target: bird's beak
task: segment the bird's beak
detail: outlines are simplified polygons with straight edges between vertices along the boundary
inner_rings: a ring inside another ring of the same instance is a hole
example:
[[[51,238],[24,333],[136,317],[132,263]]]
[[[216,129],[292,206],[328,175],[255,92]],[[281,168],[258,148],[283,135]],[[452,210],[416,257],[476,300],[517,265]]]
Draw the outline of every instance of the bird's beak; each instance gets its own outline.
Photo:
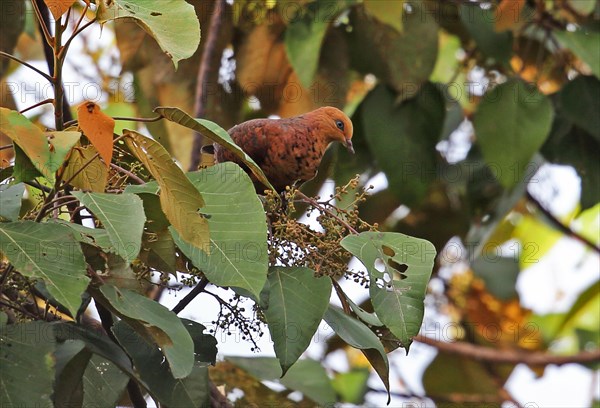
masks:
[[[352,142],[350,139],[346,139],[345,144],[348,151],[349,152],[352,154],[354,154],[355,153]]]

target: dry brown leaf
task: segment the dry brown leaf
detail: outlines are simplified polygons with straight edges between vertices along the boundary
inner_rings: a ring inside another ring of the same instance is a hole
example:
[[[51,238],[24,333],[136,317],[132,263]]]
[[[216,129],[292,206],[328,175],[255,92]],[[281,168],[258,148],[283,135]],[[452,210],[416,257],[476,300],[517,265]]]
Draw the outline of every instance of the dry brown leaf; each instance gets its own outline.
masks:
[[[522,20],[521,13],[525,5],[526,0],[502,0],[495,12],[496,19],[495,24],[495,30],[499,32],[511,29],[519,24]]]
[[[81,104],[77,109],[79,126],[85,135],[98,151],[106,166],[109,167],[112,159],[113,149],[113,135],[115,124],[115,120],[103,113],[98,105],[90,100]]]
[[[48,8],[52,14],[55,20],[58,20],[61,16],[65,14],[70,7],[75,3],[75,0],[44,0]]]

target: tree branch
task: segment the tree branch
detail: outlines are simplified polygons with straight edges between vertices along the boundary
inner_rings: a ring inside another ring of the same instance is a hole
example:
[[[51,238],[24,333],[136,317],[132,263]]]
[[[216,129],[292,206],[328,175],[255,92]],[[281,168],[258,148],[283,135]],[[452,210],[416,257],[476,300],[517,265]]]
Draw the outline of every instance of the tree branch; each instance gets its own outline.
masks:
[[[176,314],[180,312],[198,295],[204,291],[209,282],[206,277],[202,277],[199,283],[171,310]]]
[[[201,61],[197,77],[195,107],[195,117],[200,118],[206,116],[206,107],[207,95],[205,95],[205,85],[210,72],[214,68],[210,66],[215,55],[218,36],[223,24],[223,17],[226,4],[226,0],[216,0],[214,6],[213,13],[211,17],[210,26],[202,54]],[[193,146],[191,156],[190,171],[196,170],[200,162],[201,154],[201,149],[203,142],[203,138],[201,133],[195,131]]]
[[[584,237],[569,227],[565,225],[559,220],[549,211],[542,205],[540,201],[533,196],[528,190],[526,194],[527,199],[535,205],[544,215],[556,229],[582,243],[594,251],[600,254],[600,248],[594,243],[588,239]]]
[[[440,351],[465,356],[477,360],[495,363],[500,363],[517,364],[521,363],[531,366],[543,367],[549,365],[562,365],[572,363],[588,364],[600,361],[600,349],[593,351],[585,351],[572,355],[554,355],[547,352],[530,352],[519,350],[499,350],[494,348],[476,345],[471,343],[463,342],[446,342],[437,340],[421,335],[417,335],[412,340],[432,346]]]

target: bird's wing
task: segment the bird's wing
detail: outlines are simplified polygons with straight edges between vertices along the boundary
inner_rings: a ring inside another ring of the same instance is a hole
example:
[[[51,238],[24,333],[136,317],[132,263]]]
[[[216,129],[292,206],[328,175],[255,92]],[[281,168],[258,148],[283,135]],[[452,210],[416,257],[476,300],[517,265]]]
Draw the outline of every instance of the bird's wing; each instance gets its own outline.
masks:
[[[228,131],[234,142],[246,153],[253,159],[258,166],[262,165],[267,157],[269,144],[268,139],[272,131],[269,120],[258,119],[245,122],[235,126]],[[239,162],[235,158],[235,156],[225,149],[219,148],[219,152],[217,158],[218,161],[232,161]]]

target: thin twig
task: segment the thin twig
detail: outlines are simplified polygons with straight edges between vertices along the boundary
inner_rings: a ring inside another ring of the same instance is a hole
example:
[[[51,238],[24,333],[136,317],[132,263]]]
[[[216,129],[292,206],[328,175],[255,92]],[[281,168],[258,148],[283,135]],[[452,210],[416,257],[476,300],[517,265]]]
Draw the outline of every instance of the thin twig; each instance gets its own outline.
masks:
[[[584,237],[569,227],[565,225],[559,220],[549,211],[528,191],[527,191],[526,195],[527,199],[535,205],[548,219],[552,224],[555,228],[567,235],[579,241],[597,253],[600,253],[600,248],[594,243],[588,239]]]
[[[118,121],[131,121],[145,123],[155,122],[160,120],[164,118],[163,116],[159,115],[159,116],[151,118],[126,117],[112,117],[113,120]],[[64,124],[65,127],[69,127],[74,125],[78,123],[78,122],[79,121],[76,119],[69,121]]]
[[[600,361],[600,349],[593,351],[585,351],[572,355],[554,355],[547,352],[530,352],[519,350],[499,350],[495,348],[481,346],[465,342],[448,342],[437,340],[421,335],[417,335],[412,339],[418,342],[432,346],[441,351],[454,354],[465,356],[475,360],[497,363],[519,364],[522,363],[531,366],[543,367],[549,365],[562,365],[572,363],[578,363],[582,364],[591,363],[595,363]]]
[[[25,184],[37,189],[38,189],[46,193],[50,193],[51,192],[51,188],[48,187],[40,184],[40,183],[34,180],[30,181],[26,181]]]
[[[66,56],[66,54],[71,43],[76,36],[96,22],[97,20],[98,19],[94,18],[88,22],[75,31],[65,43],[63,47],[60,49],[59,53],[59,57],[64,59]]]
[[[112,168],[121,173],[127,176],[136,182],[141,185],[146,184],[146,182],[137,176],[133,173],[113,163],[110,163],[111,168]]]
[[[314,199],[305,195],[305,194],[298,190],[295,193],[307,203],[324,212],[331,216],[343,225],[347,230],[353,234],[357,235],[360,233],[346,221],[331,211]]]
[[[21,59],[10,54],[2,51],[0,51],[0,56],[10,59],[11,59],[32,70],[42,76],[50,82],[54,82],[53,81],[52,77],[34,66],[22,60]]]
[[[39,26],[45,39],[46,43],[49,47],[54,47],[54,40],[48,29],[47,23],[49,19],[44,18],[44,13],[42,12],[42,8],[45,7],[47,12],[48,11],[47,7],[43,1],[44,0],[31,0],[32,6],[38,20]]]
[[[171,310],[176,314],[177,314],[183,310],[194,298],[204,291],[209,282],[206,277],[202,277],[198,284]]]
[[[54,103],[54,99],[53,98],[49,98],[42,101],[28,107],[18,112],[22,114],[30,110],[48,103]]]
[[[9,144],[9,145],[0,146],[0,151],[3,150],[7,149],[14,148],[13,144]]]
[[[195,95],[195,117],[202,118],[206,116],[206,108],[207,96],[204,91],[208,76],[212,68],[211,63],[215,56],[217,42],[223,22],[224,11],[226,6],[226,0],[216,0],[214,4],[213,13],[211,17],[209,30],[206,39],[201,58],[197,79]],[[194,141],[191,156],[190,171],[196,170],[200,162],[201,150],[203,139],[202,134],[198,132],[194,132]]]

